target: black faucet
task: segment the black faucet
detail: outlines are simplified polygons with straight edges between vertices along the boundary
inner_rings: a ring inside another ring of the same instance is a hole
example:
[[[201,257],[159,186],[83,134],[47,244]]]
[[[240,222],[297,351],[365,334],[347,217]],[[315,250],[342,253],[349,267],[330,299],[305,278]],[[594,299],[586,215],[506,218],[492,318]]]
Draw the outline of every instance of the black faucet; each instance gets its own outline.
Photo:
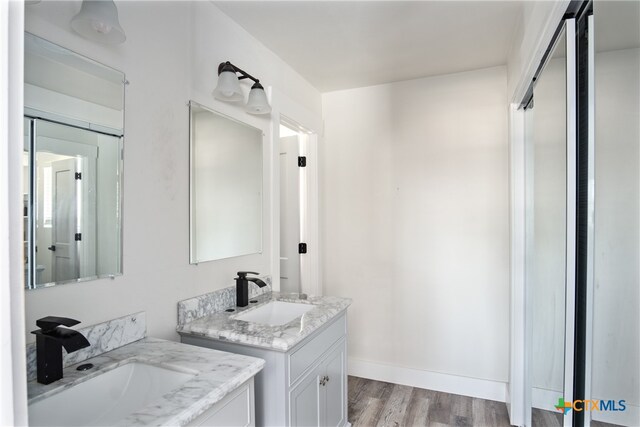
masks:
[[[37,371],[37,381],[43,384],[47,384],[63,378],[62,347],[64,347],[67,353],[71,353],[83,348],[90,346],[89,341],[79,332],[75,330],[60,327],[61,325],[69,327],[80,323],[79,321],[68,318],[52,316],[47,316],[36,321],[36,325],[41,328],[30,333],[36,334]]]
[[[260,279],[252,277],[247,277],[247,274],[251,274],[255,275],[260,274],[255,272],[240,271],[237,278],[235,278],[236,282],[236,305],[239,307],[243,307],[247,306],[249,302],[248,300],[249,294],[248,285],[249,281],[253,282],[261,288],[266,286],[266,283]]]

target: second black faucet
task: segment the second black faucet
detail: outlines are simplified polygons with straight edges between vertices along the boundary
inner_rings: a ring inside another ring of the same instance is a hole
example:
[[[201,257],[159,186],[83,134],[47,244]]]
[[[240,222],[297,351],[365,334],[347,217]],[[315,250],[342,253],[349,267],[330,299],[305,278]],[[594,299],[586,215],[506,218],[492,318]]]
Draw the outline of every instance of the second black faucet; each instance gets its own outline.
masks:
[[[239,307],[244,307],[248,305],[249,294],[248,285],[249,281],[253,282],[261,288],[266,286],[266,283],[260,279],[255,277],[247,277],[247,273],[248,274],[258,275],[260,273],[245,271],[241,271],[237,273],[238,277],[234,279],[236,282],[236,305]]]

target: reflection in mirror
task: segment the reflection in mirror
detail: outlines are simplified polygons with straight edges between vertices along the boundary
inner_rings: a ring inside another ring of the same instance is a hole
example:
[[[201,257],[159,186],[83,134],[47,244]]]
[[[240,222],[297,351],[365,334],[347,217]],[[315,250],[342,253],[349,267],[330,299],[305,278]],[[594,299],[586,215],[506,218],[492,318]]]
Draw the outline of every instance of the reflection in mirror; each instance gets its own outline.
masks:
[[[29,33],[25,33],[24,60],[24,95],[25,111],[30,115],[115,135],[122,135],[124,118],[124,74]]]
[[[34,207],[35,237],[32,257],[35,261],[35,287],[50,283],[60,283],[117,274],[121,271],[120,260],[120,164],[121,138],[38,119],[33,119],[30,126],[34,132],[35,149],[33,178],[34,186]]]
[[[565,317],[565,287],[567,200],[567,98],[566,35],[563,31],[556,44],[550,59],[538,79],[534,89],[533,108],[527,110],[528,141],[530,157],[527,178],[527,202],[529,206],[527,218],[527,244],[528,252],[526,270],[531,306],[532,347],[531,352],[531,393],[532,409],[531,418],[533,426],[563,425],[562,415],[553,406],[557,401],[557,396],[563,396],[564,373]]]
[[[636,426],[640,424],[640,280],[640,1],[595,1],[593,7],[593,15],[589,30],[595,42],[594,77],[595,101],[594,112],[595,142],[594,250],[593,269],[593,312],[592,331],[586,331],[592,338],[592,368],[586,375],[591,377],[591,399],[614,400],[617,404],[618,411],[592,411],[586,414],[592,418],[591,425],[615,425]],[[625,400],[625,411],[620,406],[620,400]]]
[[[190,228],[190,262],[195,263],[257,253],[262,252],[262,218],[263,134],[261,130],[207,109],[191,101],[190,106],[190,208],[191,215]]]
[[[121,208],[122,186],[122,147],[125,75],[30,34],[25,34],[25,125],[23,166],[24,170],[25,284],[30,289],[121,274]]]

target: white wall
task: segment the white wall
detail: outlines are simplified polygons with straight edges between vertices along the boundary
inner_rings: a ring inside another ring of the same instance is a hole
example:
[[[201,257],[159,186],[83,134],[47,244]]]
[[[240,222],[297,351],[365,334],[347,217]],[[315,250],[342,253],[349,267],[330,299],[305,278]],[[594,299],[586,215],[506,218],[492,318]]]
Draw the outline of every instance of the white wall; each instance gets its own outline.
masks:
[[[69,316],[91,324],[142,310],[147,312],[148,334],[161,338],[176,339],[176,301],[232,285],[236,271],[250,269],[267,275],[271,268],[271,193],[265,194],[264,235],[264,253],[197,265],[189,265],[188,138],[188,114],[187,101],[191,99],[263,129],[267,135],[271,135],[269,118],[249,117],[240,106],[216,102],[210,94],[216,84],[218,63],[229,60],[261,78],[265,85],[272,85],[275,93],[282,93],[315,115],[320,116],[321,103],[320,94],[281,60],[222,13],[210,2],[122,2],[117,2],[121,23],[127,34],[127,42],[115,47],[101,46],[76,36],[69,28],[69,21],[79,8],[80,2],[44,2],[26,7],[26,27],[28,31],[124,72],[131,83],[126,90],[123,228],[123,277],[62,286],[26,292],[26,308],[27,340],[33,340],[28,332],[34,328],[36,319],[49,314]],[[271,165],[265,161],[264,180],[271,182]]]
[[[355,299],[350,309],[349,346],[352,368],[362,361],[371,362],[379,367],[392,366],[414,370],[414,383],[423,372],[440,373],[504,383],[508,377],[509,263],[508,153],[507,144],[507,83],[505,66],[324,94],[325,138],[320,146],[321,176],[321,208],[323,237],[322,264],[325,293]],[[463,386],[451,391],[467,395],[474,392]]]

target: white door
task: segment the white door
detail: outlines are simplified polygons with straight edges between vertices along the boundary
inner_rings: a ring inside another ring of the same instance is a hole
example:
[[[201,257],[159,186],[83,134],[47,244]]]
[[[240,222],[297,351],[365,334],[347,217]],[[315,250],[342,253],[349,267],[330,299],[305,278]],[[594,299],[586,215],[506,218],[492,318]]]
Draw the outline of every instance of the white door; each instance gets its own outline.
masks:
[[[280,138],[280,280],[281,292],[300,292],[300,256],[298,252],[298,245],[300,241],[300,172],[298,164],[299,148],[298,135]]]
[[[76,159],[59,160],[52,163],[53,196],[52,201],[52,244],[49,248],[53,253],[53,260],[52,267],[53,281],[59,282],[77,279],[79,275],[76,236],[78,209],[77,204],[76,165]]]
[[[38,216],[36,237],[37,245],[37,266],[45,268],[37,280],[38,284],[79,279],[97,275],[97,225],[102,217],[108,220],[112,211],[105,209],[100,212],[98,202],[98,148],[95,144],[96,135],[91,132],[57,124],[46,123],[38,128],[40,133],[36,137],[36,151],[38,194]],[[109,192],[101,192],[101,199],[105,200],[111,196]],[[103,190],[111,187],[106,178],[102,185]],[[73,232],[70,238],[64,230],[70,227]],[[81,241],[75,241],[75,233],[81,233]],[[47,135],[51,134],[64,136],[56,139]],[[114,138],[109,136],[99,136],[96,138]],[[67,215],[67,207],[74,209]],[[74,248],[72,252],[68,252],[69,245]],[[75,179],[76,173],[80,173],[79,180]],[[107,156],[103,161],[110,162]],[[101,262],[109,257],[102,257]]]

